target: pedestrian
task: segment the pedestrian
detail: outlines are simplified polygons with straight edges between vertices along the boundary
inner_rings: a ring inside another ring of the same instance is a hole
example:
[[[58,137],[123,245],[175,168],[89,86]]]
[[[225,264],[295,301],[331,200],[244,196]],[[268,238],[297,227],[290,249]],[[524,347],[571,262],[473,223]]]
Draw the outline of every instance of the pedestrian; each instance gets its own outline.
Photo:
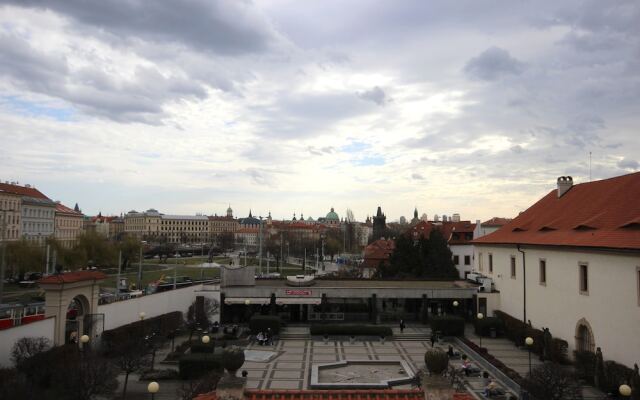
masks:
[[[433,348],[437,339],[437,336],[435,332],[432,332],[430,338],[431,343],[431,347]]]
[[[402,320],[401,318],[399,324],[401,333],[403,333],[405,325],[403,318]]]

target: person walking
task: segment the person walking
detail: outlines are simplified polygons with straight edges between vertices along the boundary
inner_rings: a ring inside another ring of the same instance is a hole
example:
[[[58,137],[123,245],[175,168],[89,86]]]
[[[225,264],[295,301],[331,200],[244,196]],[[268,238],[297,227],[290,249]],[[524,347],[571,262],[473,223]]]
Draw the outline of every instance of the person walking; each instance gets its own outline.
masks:
[[[400,319],[399,325],[400,327],[400,332],[403,333],[405,327],[405,323],[403,319]]]

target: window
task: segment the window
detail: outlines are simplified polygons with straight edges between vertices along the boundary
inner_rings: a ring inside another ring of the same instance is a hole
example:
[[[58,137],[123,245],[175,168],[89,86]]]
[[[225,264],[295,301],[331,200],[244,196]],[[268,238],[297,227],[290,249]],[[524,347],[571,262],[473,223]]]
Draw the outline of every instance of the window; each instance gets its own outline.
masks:
[[[478,262],[478,266],[480,271],[484,270],[483,269],[483,254],[481,253],[479,253]]]
[[[488,262],[489,272],[492,273],[493,271],[493,256],[490,252],[488,255]]]
[[[539,262],[539,283],[542,285],[546,285],[546,260],[544,259],[540,259]]]
[[[472,258],[468,255],[465,255],[464,258],[464,265],[470,265],[471,259]]]
[[[453,261],[454,265],[459,265],[459,257],[458,255],[454,255],[453,257]]]
[[[511,256],[510,258],[510,262],[511,278],[515,279],[516,277],[516,260],[515,256]]]
[[[589,285],[588,284],[588,265],[585,263],[581,263],[583,264],[579,264],[579,283],[580,293],[583,294],[588,294]]]

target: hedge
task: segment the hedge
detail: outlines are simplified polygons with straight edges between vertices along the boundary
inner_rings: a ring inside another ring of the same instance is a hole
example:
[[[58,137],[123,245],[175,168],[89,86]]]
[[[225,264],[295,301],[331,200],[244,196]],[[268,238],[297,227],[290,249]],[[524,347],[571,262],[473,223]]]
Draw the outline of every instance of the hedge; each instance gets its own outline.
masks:
[[[126,341],[133,336],[144,336],[152,332],[156,333],[162,338],[166,337],[181,326],[183,322],[182,312],[177,311],[138,321],[109,330],[103,332],[101,338],[106,347],[107,354],[109,353],[113,345],[120,342]]]
[[[574,364],[578,377],[590,383],[594,382],[596,359],[596,354],[592,352],[588,351],[580,351],[576,350],[574,353]]]
[[[260,332],[266,332],[270,327],[272,334],[278,334],[280,331],[282,323],[280,317],[276,316],[264,315],[255,315],[251,317],[249,323],[249,327],[252,334],[257,334]]]
[[[456,316],[437,316],[431,318],[430,322],[431,330],[434,332],[440,332],[444,336],[464,336],[465,322],[464,318]]]
[[[475,333],[481,336],[490,336],[492,330],[496,330],[495,331],[497,335],[502,335],[504,329],[502,320],[496,317],[486,317],[475,321]]]
[[[354,336],[358,335],[363,336],[380,336],[391,337],[393,333],[391,328],[387,326],[367,325],[342,325],[316,324],[310,326],[310,335],[343,335]]]
[[[208,344],[200,343],[193,343],[191,346],[191,353],[195,354],[200,353],[204,353],[211,354],[214,352],[215,346],[213,342],[215,341],[211,340]]]
[[[197,353],[195,354],[187,354],[182,356],[179,361],[179,374],[182,379],[190,379],[199,377],[211,370],[223,371],[222,354],[209,354]]]

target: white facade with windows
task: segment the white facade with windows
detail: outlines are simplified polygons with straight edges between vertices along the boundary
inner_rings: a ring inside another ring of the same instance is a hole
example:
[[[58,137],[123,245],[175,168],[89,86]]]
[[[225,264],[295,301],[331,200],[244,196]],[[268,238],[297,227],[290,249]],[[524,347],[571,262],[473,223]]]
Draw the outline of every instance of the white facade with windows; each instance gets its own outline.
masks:
[[[451,250],[454,264],[459,273],[461,278],[465,278],[468,273],[474,269],[474,246],[469,244],[463,245],[449,245],[449,249]]]
[[[49,199],[45,199],[26,197],[22,197],[22,234],[26,239],[40,243],[44,243],[46,239],[54,234],[55,208],[55,203]]]
[[[630,366],[640,361],[640,254],[620,252],[587,250],[576,248],[555,248],[539,246],[525,245],[520,248],[525,252],[526,274],[526,318],[536,327],[548,327],[554,336],[567,340],[571,352],[576,349],[593,351],[600,346],[606,359],[612,359]],[[523,256],[514,245],[476,246],[476,268],[487,276],[493,278],[496,290],[500,292],[500,310],[522,320],[524,311],[524,283]],[[493,271],[489,270],[489,257],[493,257]],[[515,276],[512,276],[511,261],[515,261]]]

